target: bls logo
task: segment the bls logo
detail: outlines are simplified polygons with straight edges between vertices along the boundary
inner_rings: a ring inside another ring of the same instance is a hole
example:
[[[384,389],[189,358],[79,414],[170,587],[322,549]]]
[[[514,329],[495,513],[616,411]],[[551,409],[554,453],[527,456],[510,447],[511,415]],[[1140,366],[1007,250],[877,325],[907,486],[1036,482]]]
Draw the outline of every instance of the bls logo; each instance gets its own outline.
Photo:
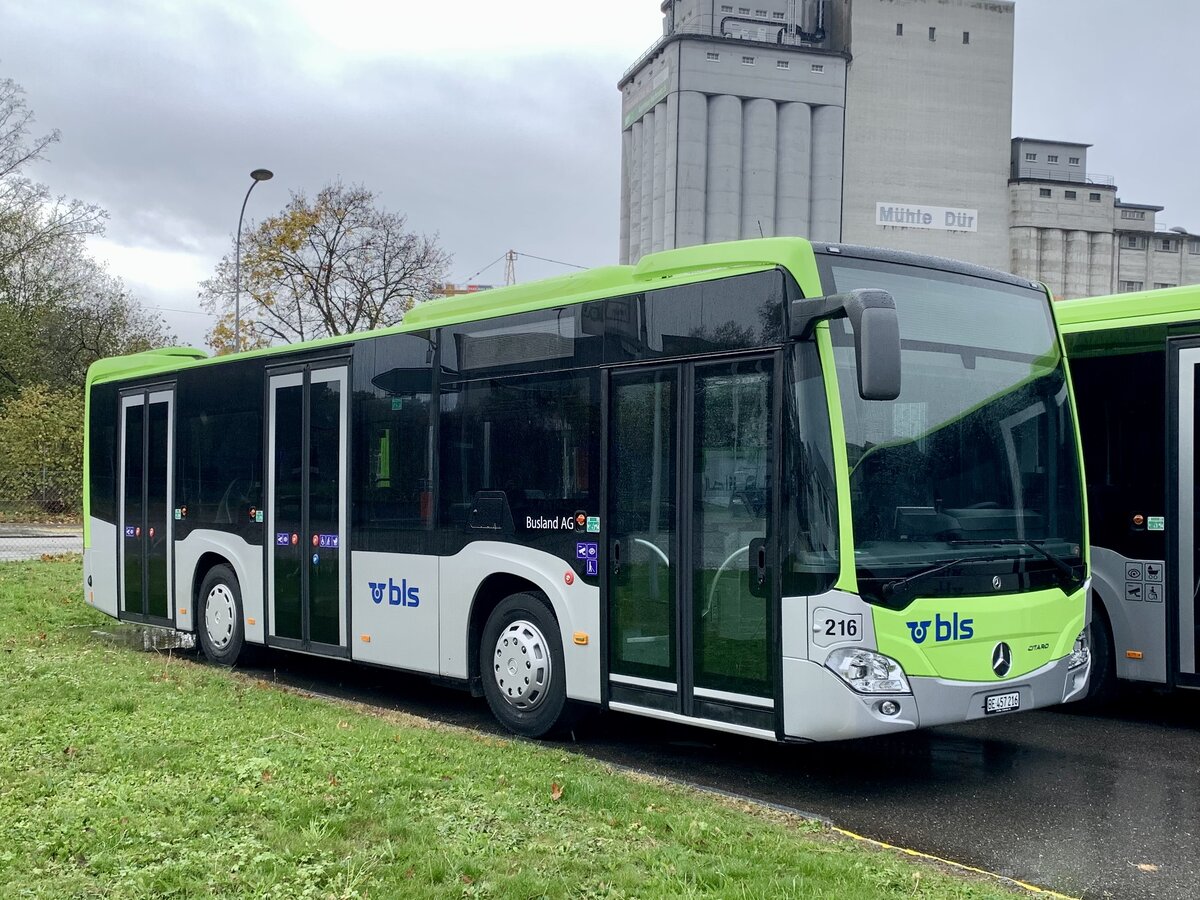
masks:
[[[387,583],[379,582],[369,582],[373,603],[382,604],[386,593],[388,604],[394,606],[418,607],[420,600],[417,586],[409,586],[406,579],[402,579],[401,584],[396,584],[393,579],[389,578]]]
[[[967,640],[974,636],[973,619],[969,618],[960,618],[956,611],[950,619],[945,619],[939,614],[935,615],[935,621],[912,621],[905,623],[910,630],[913,643],[922,644],[928,636],[929,626],[934,625],[936,642]]]

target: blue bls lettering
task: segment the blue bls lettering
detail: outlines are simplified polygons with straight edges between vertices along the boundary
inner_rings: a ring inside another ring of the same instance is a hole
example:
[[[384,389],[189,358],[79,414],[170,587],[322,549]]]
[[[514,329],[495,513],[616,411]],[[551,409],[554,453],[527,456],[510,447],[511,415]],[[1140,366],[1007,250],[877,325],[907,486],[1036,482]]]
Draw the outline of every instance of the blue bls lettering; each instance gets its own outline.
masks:
[[[934,629],[935,643],[970,639],[974,636],[973,618],[961,618],[956,611],[951,618],[943,618],[940,613],[935,615],[935,620],[911,621],[906,623],[914,643],[921,644],[927,639],[931,624]]]
[[[378,605],[383,603],[385,596],[389,605],[395,606],[418,607],[420,602],[418,586],[409,586],[405,578],[398,584],[390,577],[387,582],[368,582],[373,602]]]

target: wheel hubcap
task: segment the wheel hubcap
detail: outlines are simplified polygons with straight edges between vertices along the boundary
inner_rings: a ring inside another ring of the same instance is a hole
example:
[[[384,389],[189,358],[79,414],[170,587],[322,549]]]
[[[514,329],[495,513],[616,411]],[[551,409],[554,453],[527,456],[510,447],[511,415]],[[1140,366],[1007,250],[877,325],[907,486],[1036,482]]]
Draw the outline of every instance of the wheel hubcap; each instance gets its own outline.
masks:
[[[528,621],[519,620],[509,624],[497,638],[493,660],[494,666],[493,673],[501,695],[514,708],[524,711],[532,710],[542,702],[547,694],[551,677],[551,660],[547,641],[537,626]]]
[[[209,641],[215,649],[222,650],[228,646],[232,640],[236,623],[236,603],[232,593],[226,585],[218,584],[212,588],[206,599],[205,612],[205,624]]]

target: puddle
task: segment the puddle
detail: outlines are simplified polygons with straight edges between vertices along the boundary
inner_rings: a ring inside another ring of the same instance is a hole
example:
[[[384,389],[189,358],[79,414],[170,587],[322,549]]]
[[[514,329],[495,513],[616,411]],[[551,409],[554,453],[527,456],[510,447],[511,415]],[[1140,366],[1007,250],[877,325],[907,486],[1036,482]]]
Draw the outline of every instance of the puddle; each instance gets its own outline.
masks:
[[[190,650],[196,646],[196,636],[190,633],[186,633],[167,628],[136,624],[138,625],[120,625],[107,629],[98,629],[91,632],[92,637],[106,643],[120,647],[143,651],[161,651],[177,649]]]

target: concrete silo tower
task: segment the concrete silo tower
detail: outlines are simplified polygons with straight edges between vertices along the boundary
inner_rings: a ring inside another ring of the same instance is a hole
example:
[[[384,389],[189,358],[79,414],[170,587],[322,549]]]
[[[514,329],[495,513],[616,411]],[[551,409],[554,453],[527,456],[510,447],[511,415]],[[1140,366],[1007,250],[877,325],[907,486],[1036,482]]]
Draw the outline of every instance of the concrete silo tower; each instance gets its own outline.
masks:
[[[840,240],[950,256],[1002,268],[1008,265],[1008,141],[1010,136],[1014,2],[1003,0],[663,0],[663,35],[622,77],[621,261],[631,262],[659,249],[764,235],[800,235],[816,240]]]
[[[622,141],[621,260],[629,263],[660,249],[748,237],[799,234],[826,240],[839,239],[846,60],[825,0],[740,0],[751,5],[714,3],[709,0],[667,0],[663,4],[664,34],[621,78],[623,129]]]

